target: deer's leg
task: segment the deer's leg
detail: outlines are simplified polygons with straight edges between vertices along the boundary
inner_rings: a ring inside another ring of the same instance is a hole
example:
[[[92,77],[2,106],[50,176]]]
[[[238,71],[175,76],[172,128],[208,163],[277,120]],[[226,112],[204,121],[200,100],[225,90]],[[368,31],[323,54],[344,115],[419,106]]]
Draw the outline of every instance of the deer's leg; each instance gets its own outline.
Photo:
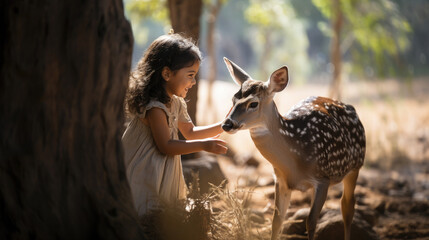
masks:
[[[329,186],[329,182],[327,179],[326,181],[320,182],[316,185],[314,187],[314,193],[312,201],[312,203],[309,215],[307,219],[306,226],[308,234],[308,238],[309,240],[313,240],[316,227],[318,218],[319,218],[320,212],[324,204],[326,199]]]
[[[350,236],[351,224],[353,219],[354,211],[355,200],[354,193],[355,188],[357,179],[359,172],[359,170],[355,170],[346,175],[343,181],[344,188],[343,193],[341,200],[341,208],[342,216],[343,216],[345,240],[350,240]]]
[[[291,195],[291,191],[288,187],[286,182],[283,178],[279,178],[276,180],[275,191],[275,206],[272,227],[272,231],[271,240],[276,240],[278,236],[278,235],[282,229],[282,224],[289,206],[290,199]]]

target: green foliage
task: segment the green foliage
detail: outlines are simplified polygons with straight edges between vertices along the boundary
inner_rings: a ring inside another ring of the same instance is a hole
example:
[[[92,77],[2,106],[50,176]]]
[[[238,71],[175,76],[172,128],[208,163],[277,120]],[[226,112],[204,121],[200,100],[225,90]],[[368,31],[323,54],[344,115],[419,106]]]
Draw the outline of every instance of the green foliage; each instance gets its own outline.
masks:
[[[245,17],[249,23],[256,25],[260,27],[267,27],[277,29],[283,29],[294,16],[293,10],[290,6],[285,4],[283,1],[277,0],[264,1],[258,0],[251,0],[250,5],[245,12]]]
[[[215,5],[215,1],[217,0],[203,0],[204,7],[205,6],[211,6]],[[226,4],[229,0],[219,0],[221,5],[222,5]]]
[[[379,75],[385,75],[388,57],[398,58],[399,54],[406,51],[409,46],[409,35],[411,28],[409,24],[399,11],[396,4],[389,0],[340,0],[340,8],[343,14],[344,22],[342,33],[343,42],[341,47],[344,55],[350,48],[357,48],[357,50],[350,49],[355,60],[364,59],[366,62],[359,62],[364,66],[375,66]],[[312,0],[316,7],[328,18],[332,18],[333,2],[330,0]],[[325,24],[319,24],[321,31],[331,36],[332,32],[332,28],[327,28]],[[371,58],[360,56],[362,53],[367,56],[371,56]],[[354,62],[355,67],[359,65]]]
[[[260,77],[264,78],[268,77],[268,71],[272,71],[282,65],[287,65],[294,70],[295,83],[304,81],[309,69],[307,55],[306,51],[308,47],[308,40],[305,31],[304,23],[297,18],[293,8],[288,0],[251,0],[249,5],[245,11],[244,17],[252,26],[250,38],[254,48],[262,60],[262,65],[267,64],[267,69],[260,65]]]
[[[126,3],[126,11],[130,14],[130,18],[135,18],[135,20],[141,20],[144,18],[150,18],[156,21],[167,23],[169,22],[168,15],[168,9],[166,6],[166,0],[127,0]]]
[[[288,65],[293,74],[293,83],[305,80],[310,73],[317,78],[328,72],[330,38],[332,30],[329,22],[333,0],[235,0],[223,2],[217,21],[215,36],[218,66],[223,66],[222,56],[226,56],[236,61],[254,77],[267,78],[266,74],[284,64]],[[341,47],[344,59],[344,70],[371,76],[393,75],[414,73],[427,74],[429,60],[427,21],[429,14],[427,0],[341,0],[341,6],[344,16]],[[131,21],[136,45],[133,62],[136,62],[150,42],[160,35],[167,33],[170,28],[166,0],[124,0],[126,15]],[[201,20],[202,34],[200,38],[200,49],[205,53],[205,39],[208,4],[214,4],[215,0],[204,0],[205,14]],[[218,67],[218,75],[220,79],[229,79],[229,73],[222,67]],[[261,74],[261,58],[265,59],[265,74]],[[203,64],[201,72],[203,76],[208,64]],[[267,45],[272,45],[266,55]]]
[[[138,45],[146,45],[150,40],[151,36],[150,29],[151,27],[160,28],[167,28],[160,33],[167,32],[170,27],[170,21],[168,17],[168,9],[166,5],[166,0],[124,0],[125,6],[126,15],[131,22],[131,24],[135,41]],[[159,25],[155,24],[158,23]]]

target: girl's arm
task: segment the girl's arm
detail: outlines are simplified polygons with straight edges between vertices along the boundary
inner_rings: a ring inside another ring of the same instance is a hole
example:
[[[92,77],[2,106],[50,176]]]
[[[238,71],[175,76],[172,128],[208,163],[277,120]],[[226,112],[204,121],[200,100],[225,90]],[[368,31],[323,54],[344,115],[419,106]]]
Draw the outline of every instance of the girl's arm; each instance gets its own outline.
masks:
[[[183,136],[187,139],[198,139],[205,138],[214,137],[222,133],[223,131],[222,126],[221,128],[222,122],[217,123],[207,126],[200,126],[196,127],[192,122],[179,122],[178,125],[179,129]],[[231,108],[226,116],[227,117],[233,108],[231,106]]]
[[[183,136],[187,139],[200,139],[205,138],[214,137],[218,135],[224,131],[221,127],[222,122],[221,122],[206,126],[200,126],[196,127],[192,122],[179,122],[178,125],[179,129]]]
[[[158,108],[151,108],[147,113],[147,121],[149,125],[152,132],[152,135],[158,148],[161,153],[168,155],[179,155],[191,153],[200,151],[204,151],[211,152],[217,154],[222,154],[226,153],[227,149],[226,144],[223,140],[215,139],[202,139],[190,141],[188,140],[175,140],[170,138],[170,134],[169,127],[167,123],[167,117],[164,111]]]

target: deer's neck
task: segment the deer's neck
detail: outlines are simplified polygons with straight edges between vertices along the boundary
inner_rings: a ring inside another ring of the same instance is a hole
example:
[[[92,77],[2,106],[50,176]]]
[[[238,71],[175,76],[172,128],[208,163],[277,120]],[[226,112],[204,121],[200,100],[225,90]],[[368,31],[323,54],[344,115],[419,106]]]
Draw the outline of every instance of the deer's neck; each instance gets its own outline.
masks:
[[[275,104],[274,101],[272,101],[265,106],[262,114],[262,120],[259,125],[254,127],[250,129],[250,133],[253,141],[258,149],[261,153],[275,168],[284,169],[284,171],[289,171],[288,169],[294,170],[296,167],[295,160],[293,155],[288,148],[285,148],[285,145],[289,145],[288,140],[285,136],[281,135],[280,130],[284,128],[282,125],[282,118],[279,113]]]
[[[274,136],[281,136],[279,130],[282,126],[281,127],[282,118],[279,113],[275,104],[273,100],[271,102],[266,105],[268,106],[264,106],[262,114],[261,113],[262,118],[259,125],[256,126],[251,128],[250,129],[251,136],[253,140],[257,140],[261,138],[271,138]]]
[[[274,102],[273,101],[264,107],[263,118],[260,125],[257,126],[250,129],[251,136],[253,141],[260,152],[273,166],[277,177],[283,178],[286,182],[289,188],[305,191],[310,185],[312,183],[308,181],[308,172],[311,167],[302,165],[302,160],[291,147],[293,139],[293,136],[286,136],[281,134],[279,130],[288,131],[288,124],[284,124],[287,119],[285,119],[280,115]]]

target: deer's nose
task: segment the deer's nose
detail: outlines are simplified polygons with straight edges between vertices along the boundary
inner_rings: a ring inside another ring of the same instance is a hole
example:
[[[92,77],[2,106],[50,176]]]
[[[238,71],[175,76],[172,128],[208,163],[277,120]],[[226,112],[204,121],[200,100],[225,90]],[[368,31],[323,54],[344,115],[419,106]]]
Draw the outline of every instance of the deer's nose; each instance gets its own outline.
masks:
[[[231,130],[232,129],[234,125],[231,119],[229,119],[229,118],[225,120],[221,127],[222,127],[223,130],[227,132]]]

